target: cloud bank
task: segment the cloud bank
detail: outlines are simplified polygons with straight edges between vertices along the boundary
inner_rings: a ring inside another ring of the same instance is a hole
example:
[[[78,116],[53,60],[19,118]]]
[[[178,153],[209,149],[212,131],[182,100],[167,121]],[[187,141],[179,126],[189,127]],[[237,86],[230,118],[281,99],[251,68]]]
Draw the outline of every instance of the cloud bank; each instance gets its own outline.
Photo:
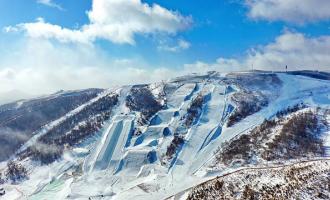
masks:
[[[283,21],[293,23],[303,24],[309,22],[313,22],[323,20],[330,20],[330,0],[245,0],[246,5],[249,9],[249,17],[256,19],[263,19],[273,21]]]
[[[270,70],[284,70],[286,65],[292,70],[305,69],[316,70],[330,70],[330,36],[309,37],[301,33],[291,32],[284,32],[268,44],[252,48],[239,58],[225,58],[221,57],[210,63],[199,61],[192,63],[188,63],[179,68],[172,68],[168,66],[152,66],[142,58],[131,57],[127,58],[113,58],[108,53],[94,45],[89,45],[98,39],[103,39],[120,44],[125,43],[135,45],[135,34],[159,34],[171,35],[188,28],[191,23],[191,17],[183,17],[180,13],[166,9],[156,4],[151,5],[144,3],[140,0],[93,0],[92,8],[88,13],[89,23],[77,29],[71,29],[48,23],[41,18],[31,23],[24,23],[4,29],[8,32],[24,31],[28,37],[24,38],[14,51],[10,51],[7,55],[1,55],[0,70],[0,99],[11,96],[21,98],[50,93],[63,89],[67,90],[89,88],[93,87],[106,88],[127,84],[145,83],[165,80],[169,78],[196,72],[203,73],[213,70],[223,72],[241,71],[253,69]],[[246,2],[250,9],[250,17],[271,20],[279,20],[300,23],[329,19],[330,12],[326,12],[330,7],[328,1],[318,0],[247,0]],[[191,44],[183,39],[169,39],[159,42],[158,50],[171,52],[175,53],[190,48]],[[315,13],[317,3],[322,4],[319,13]],[[42,0],[47,3],[52,1]]]
[[[129,58],[125,59],[111,58],[103,50],[93,46],[85,45],[68,45],[59,43],[55,43],[47,40],[27,39],[15,53],[11,53],[3,58],[0,64],[0,95],[12,91],[33,95],[48,94],[62,89],[66,90],[96,87],[101,88],[107,88],[127,84],[147,83],[157,81],[166,80],[170,78],[195,72],[202,73],[213,70],[223,72],[251,70],[253,65],[254,69],[267,70],[284,70],[287,64],[290,70],[306,69],[313,70],[329,70],[330,64],[330,36],[312,37],[308,37],[300,33],[290,32],[285,32],[276,38],[273,42],[266,45],[251,49],[241,58],[218,58],[214,63],[207,63],[202,61],[198,61],[194,63],[186,64],[180,68],[171,68],[167,66],[151,66],[144,60],[140,58]]]
[[[52,1],[54,0],[37,0],[37,3],[47,6],[58,9],[59,10],[64,10],[60,5],[54,2]]]
[[[281,71],[285,70],[285,66],[288,64],[289,70],[318,70],[329,71],[330,67],[330,36],[310,37],[305,36],[304,34],[291,32],[286,32],[276,38],[274,42],[268,44],[260,47],[249,50],[245,56],[239,59],[234,59],[220,58],[214,63],[205,63],[200,61],[193,64],[187,65],[191,70],[195,69],[200,71],[211,70],[230,71],[249,70],[253,69],[268,70]]]
[[[141,2],[141,0],[93,0],[91,10],[87,12],[89,23],[77,29],[65,28],[55,24],[46,23],[44,19],[40,18],[35,22],[19,24],[13,27],[8,27],[4,30],[9,31],[24,31],[30,37],[34,38],[55,39],[61,42],[86,43],[90,44],[97,39],[104,39],[119,44],[135,44],[134,36],[137,34],[155,34],[160,33],[171,34],[175,34],[180,31],[184,30],[190,26],[192,21],[191,17],[184,17],[179,12],[171,11],[156,4],[151,5]],[[40,0],[45,3],[52,1]]]
[[[161,51],[174,52],[172,53],[180,52],[184,50],[188,49],[192,46],[191,45],[188,41],[181,39],[180,39],[176,41],[176,44],[172,45],[167,44],[167,41],[161,41],[158,47],[156,48]]]
[[[330,70],[330,37],[329,35],[317,37],[308,37],[303,34],[299,33],[287,32],[276,38],[275,42],[269,44],[265,46],[258,49],[254,49],[252,53],[248,56],[246,62],[249,67],[253,64],[257,67],[261,69],[278,70],[283,70],[285,65],[287,65],[293,70],[305,69],[314,70]]]
[[[61,89],[69,90],[70,89],[80,89],[94,87],[100,87],[107,88],[116,85],[139,83],[143,83],[149,81],[160,80],[164,77],[166,78],[167,70],[162,68],[153,69],[146,64],[143,59],[135,58],[125,59],[111,58],[101,49],[93,46],[79,45],[66,45],[45,40],[27,39],[22,42],[16,52],[4,56],[0,65],[0,93],[15,90],[19,90],[29,94],[36,94],[54,92]]]

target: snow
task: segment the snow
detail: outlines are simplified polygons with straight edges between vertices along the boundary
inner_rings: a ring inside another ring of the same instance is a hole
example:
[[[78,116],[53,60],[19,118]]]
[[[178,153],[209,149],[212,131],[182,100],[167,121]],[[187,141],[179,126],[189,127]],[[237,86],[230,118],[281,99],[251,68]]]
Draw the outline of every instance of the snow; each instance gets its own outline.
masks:
[[[223,169],[219,171],[210,171],[209,165],[214,158],[214,152],[225,142],[239,135],[247,132],[263,122],[265,118],[271,118],[278,111],[302,102],[314,107],[330,108],[330,82],[306,77],[283,74],[277,74],[283,85],[274,91],[266,91],[273,94],[268,106],[256,113],[247,117],[232,127],[226,127],[226,120],[236,106],[230,101],[230,95],[239,89],[234,84],[228,85],[220,81],[224,76],[214,73],[208,76],[188,76],[172,80],[171,86],[176,87],[167,100],[167,108],[160,111],[154,115],[149,126],[141,127],[142,133],[138,136],[132,136],[133,129],[136,128],[137,113],[131,112],[125,105],[125,99],[131,87],[125,86],[115,92],[120,94],[119,104],[114,110],[111,119],[105,126],[102,133],[97,142],[79,146],[73,150],[63,161],[47,166],[38,166],[33,171],[38,173],[32,174],[31,178],[20,187],[24,194],[30,195],[33,191],[37,191],[33,197],[35,200],[50,196],[59,199],[63,199],[69,195],[71,199],[84,199],[91,197],[109,199],[163,199],[179,192],[177,199],[185,199],[188,194],[185,190],[191,186],[199,184],[216,176],[235,169]],[[185,143],[174,159],[172,165],[162,165],[161,160],[166,152],[167,147],[173,138],[174,131],[182,124],[182,119],[192,101],[200,92],[207,97],[202,109],[201,117],[188,131],[185,135]],[[163,92],[164,83],[149,85],[156,98]],[[83,162],[82,174],[73,177],[66,175],[69,171]],[[330,132],[328,131],[325,137],[325,145],[328,149],[326,154],[330,157]],[[8,191],[14,196],[20,195],[13,186],[8,186]],[[27,143],[24,148],[31,144],[46,131],[40,131],[35,138]],[[48,125],[45,129],[55,125],[65,119],[66,116]],[[79,112],[79,107],[68,114]],[[330,115],[327,120],[330,124]],[[111,92],[107,91],[103,96]]]
[[[196,84],[194,83],[188,83],[190,84],[185,84],[175,91],[173,95],[169,98],[167,103],[169,108],[177,108],[181,106],[183,102],[189,98],[193,93],[196,88]]]
[[[224,109],[224,96],[220,93],[224,93],[225,87],[220,87],[212,85],[203,88],[203,93],[211,95],[211,98],[206,104],[203,108],[203,111],[199,121],[196,126],[189,130],[189,132],[185,139],[188,141],[183,145],[182,152],[178,156],[176,163],[180,162],[183,164],[179,165],[175,164],[171,172],[175,178],[175,180],[181,180],[184,176],[189,175],[193,172],[195,167],[198,167],[201,163],[199,155],[199,150],[208,138],[209,135],[218,127],[222,117],[223,113],[219,112]]]
[[[36,195],[41,197],[45,191],[48,197],[49,196],[61,197],[65,192],[69,195],[69,182],[63,181],[62,179],[69,170],[73,167],[77,165],[77,158],[73,158],[71,153],[66,153],[63,160],[56,162],[46,166],[40,166],[39,164],[29,160],[24,160],[22,164],[26,166],[31,166],[28,169],[29,178],[25,181],[18,185],[13,185],[5,184],[4,186],[6,193],[3,197],[6,199],[10,199],[15,196],[14,200],[15,199],[19,199],[22,197],[26,197],[28,196],[32,198]],[[57,183],[53,186],[52,183]],[[38,199],[44,199],[43,197]],[[19,196],[19,198],[16,197]],[[56,199],[62,199],[58,198]]]
[[[71,190],[70,191],[70,186],[73,181],[73,178],[70,178],[66,180],[56,180],[52,182],[43,189],[43,191],[31,196],[29,199],[34,200],[44,200],[42,199],[53,200],[64,199],[70,194]]]
[[[22,152],[28,148],[29,147],[36,143],[38,139],[44,135],[55,126],[64,122],[67,118],[72,116],[84,109],[87,106],[92,104],[97,101],[103,97],[107,96],[107,95],[111,94],[111,90],[107,90],[103,92],[96,97],[84,104],[71,111],[64,116],[56,120],[55,120],[48,124],[43,127],[42,130],[38,131],[32,135],[34,136],[28,140],[17,152],[16,154],[18,154]]]
[[[106,129],[100,141],[97,146],[92,153],[85,162],[84,167],[84,172],[90,172],[96,169],[103,170],[109,168],[107,167],[112,167],[114,173],[116,165],[118,165],[118,160],[113,160],[119,158],[122,152],[122,149],[126,146],[128,138],[129,138],[132,131],[133,125],[134,115],[116,114],[111,118],[113,118],[110,124]],[[127,94],[131,87],[126,87],[121,90],[117,92],[122,94],[119,101],[119,105],[114,113],[125,113],[126,109],[124,101],[125,101],[125,97],[123,94]]]
[[[329,172],[329,159],[315,159],[306,161],[302,160],[295,160],[294,162],[280,163],[270,165],[240,168],[230,171],[224,171],[216,177],[214,177],[207,181],[203,182],[203,185],[189,188],[171,197],[171,199],[178,199],[184,195],[193,194],[191,193],[194,189],[196,195],[201,191],[207,193],[203,195],[205,199],[217,199],[219,195],[223,195],[231,199],[242,199],[242,192],[246,186],[252,187],[253,190],[260,194],[266,190],[263,188],[277,188],[279,184],[281,189],[271,196],[265,196],[268,194],[272,194],[271,192],[258,198],[266,197],[274,199],[282,199],[286,197],[290,199],[315,199],[315,193],[310,191],[316,190],[329,194],[321,185],[327,182],[326,177]],[[224,184],[219,193],[214,187],[216,182],[223,182]],[[294,172],[294,179],[287,174],[292,172]],[[288,190],[292,190],[295,194],[287,194]],[[295,178],[299,176],[304,178]],[[323,179],[323,183],[319,181]],[[301,198],[301,196],[305,196],[305,198]]]
[[[174,116],[175,109],[169,109],[165,110],[162,110],[157,113],[153,118],[150,123],[150,125],[151,125],[168,124]]]
[[[132,122],[134,118],[131,116],[116,116],[113,123],[111,125],[106,134],[105,141],[103,142],[98,146],[102,147],[97,151],[95,164],[93,164],[93,169],[99,169],[103,170],[109,167],[115,167],[117,163],[116,161],[120,158],[121,154],[121,150],[125,147],[127,140],[128,137],[132,130]]]
[[[158,143],[158,139],[164,136],[165,131],[166,133],[165,129],[168,127],[159,125],[160,126],[150,126],[144,133],[137,137],[134,143],[134,146],[140,145],[141,146],[148,146],[153,143]]]
[[[6,185],[3,187],[6,193],[4,194],[6,195],[0,196],[0,199],[13,200],[19,199],[23,197],[23,196],[22,192],[18,190],[15,186],[10,185]]]
[[[328,128],[328,129],[324,135],[324,141],[325,155],[328,157],[330,157],[330,128]],[[326,119],[328,124],[330,124],[330,113],[328,114]]]
[[[75,148],[72,150],[75,155],[76,153],[76,156],[81,157],[83,157],[89,154],[90,152],[88,149],[84,148]]]

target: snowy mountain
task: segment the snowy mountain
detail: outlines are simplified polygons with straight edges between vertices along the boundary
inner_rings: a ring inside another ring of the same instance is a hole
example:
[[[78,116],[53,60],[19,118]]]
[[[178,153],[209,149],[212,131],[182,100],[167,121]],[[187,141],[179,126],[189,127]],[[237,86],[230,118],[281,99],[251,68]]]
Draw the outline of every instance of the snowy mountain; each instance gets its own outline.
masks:
[[[200,199],[260,199],[267,198],[284,199],[330,199],[329,177],[330,169],[330,74],[322,72],[302,71],[283,73],[255,71],[253,72],[229,73],[210,72],[206,74],[196,74],[180,77],[164,82],[142,85],[134,85],[104,90],[93,89],[81,91],[62,92],[45,97],[12,103],[0,107],[0,126],[7,137],[0,137],[0,143],[8,150],[0,155],[2,162],[0,166],[2,188],[5,192],[0,198],[9,199]]]
[[[0,105],[5,104],[18,100],[22,99],[33,98],[33,95],[25,93],[25,92],[17,90],[11,90],[9,91],[0,93]]]
[[[28,100],[22,100],[0,106],[0,143],[2,146],[2,150],[0,153],[0,161],[8,159],[8,156],[12,155],[18,147],[24,143],[39,131],[43,130],[45,126],[56,120],[75,108],[89,101],[103,90],[97,89],[88,89],[90,90],[61,92],[47,96]]]

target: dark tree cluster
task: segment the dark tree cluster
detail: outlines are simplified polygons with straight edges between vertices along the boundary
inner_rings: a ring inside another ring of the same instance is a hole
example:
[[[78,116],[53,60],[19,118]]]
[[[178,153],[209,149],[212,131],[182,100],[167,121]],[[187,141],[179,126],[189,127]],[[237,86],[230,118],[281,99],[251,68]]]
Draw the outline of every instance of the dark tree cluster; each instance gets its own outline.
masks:
[[[13,107],[9,109],[0,110],[0,126],[23,132],[32,132],[37,130],[37,129],[53,120],[58,118],[93,98],[96,97],[99,91],[89,90],[85,92],[78,92],[66,93],[62,95],[57,95],[45,98],[32,100],[25,102],[19,107]]]
[[[254,196],[256,196],[256,191],[254,191],[250,185],[245,185],[245,187],[242,195],[242,199],[247,200],[251,200],[258,199]]]
[[[291,107],[290,106],[287,108],[283,110],[277,112],[276,115],[277,118],[280,118],[287,115],[298,111],[302,109],[307,108],[307,105],[306,105],[302,103],[298,104],[297,104]]]
[[[0,185],[4,184],[5,182],[4,178],[2,173],[0,173]]]
[[[238,161],[243,162],[240,164],[250,164],[255,156],[257,156],[269,161],[283,159],[289,159],[300,158],[308,156],[322,156],[324,153],[323,142],[320,137],[320,132],[323,125],[320,123],[316,113],[309,111],[307,112],[295,114],[287,121],[281,114],[280,118],[270,120],[266,120],[261,124],[253,129],[248,135],[245,134],[234,138],[230,141],[223,144],[222,147],[217,150],[216,155],[217,161],[228,165],[233,163],[233,161]],[[275,133],[275,137],[269,141],[274,129],[274,128],[279,125],[283,126],[281,130]],[[294,108],[290,108],[281,112],[284,113],[297,109],[296,105]]]
[[[48,164],[56,160],[61,157],[64,148],[68,148],[77,144],[81,143],[84,139],[92,134],[96,133],[102,126],[104,122],[110,118],[110,114],[113,107],[117,104],[118,100],[118,95],[112,95],[112,94],[103,97],[82,109],[81,111],[67,118],[61,123],[59,125],[55,126],[44,135],[40,137],[38,141],[37,146],[31,147],[21,154],[21,159],[31,155],[36,160],[40,160],[43,164]],[[53,147],[53,151],[44,151],[39,148],[38,144],[42,144],[47,146]]]
[[[15,183],[26,179],[28,178],[27,170],[21,164],[17,163],[14,161],[10,161],[7,163],[7,167],[6,176],[8,180],[10,180]]]
[[[54,140],[54,143],[58,145],[62,145],[73,146],[82,142],[83,138],[84,139],[91,134],[97,132],[102,126],[104,121],[108,119],[110,117],[100,116],[95,117],[97,118],[90,119],[86,122],[82,124],[65,134],[59,137]]]
[[[173,140],[172,140],[170,145],[167,147],[166,156],[170,158],[172,158],[172,157],[177,151],[180,147],[181,146],[184,144],[184,140],[182,136],[174,136]]]
[[[210,194],[211,193],[214,191],[217,191],[217,198],[222,200],[223,198],[224,200],[224,193],[223,189],[225,184],[224,181],[220,180],[215,180],[213,185],[207,183],[207,182],[201,184],[196,187],[194,187],[192,191],[189,194],[187,198],[187,200],[204,199],[212,199]]]
[[[190,127],[194,122],[195,124],[196,119],[198,119],[200,117],[204,101],[204,96],[202,94],[198,94],[197,96],[192,102],[189,108],[188,107],[187,113],[185,117],[185,125],[186,127]]]
[[[25,157],[30,157],[32,160],[41,162],[41,164],[49,164],[61,158],[63,152],[63,148],[60,147],[56,145],[51,145],[39,144],[28,148],[24,153],[26,154]]]
[[[142,116],[142,118],[140,122],[142,124],[147,124],[148,120],[156,113],[164,107],[155,99],[155,98],[149,89],[145,86],[136,86],[131,89],[129,94],[126,98],[126,106],[132,111],[134,111],[141,112]]]
[[[329,199],[330,186],[329,185],[330,178],[328,175],[330,169],[318,169],[317,164],[323,164],[321,163],[313,163],[315,164],[303,165],[298,165],[275,169],[256,170],[254,171],[249,169],[239,172],[220,177],[207,181],[192,188],[189,193],[187,199],[192,200],[198,200],[202,199],[213,200],[230,200],[234,199],[245,200],[255,200],[259,199],[268,200],[278,199],[282,200],[287,199]],[[279,179],[284,181],[276,183],[270,185],[271,180],[267,181],[269,178],[277,180]]]
[[[73,134],[78,131],[74,131],[78,124],[82,123],[86,123],[86,125],[79,125],[78,130],[79,132],[79,128],[86,131],[90,134],[94,132],[94,127],[100,126],[98,125],[93,126],[95,122],[101,124],[105,120],[109,119],[112,108],[117,104],[118,100],[118,95],[108,95],[103,97],[82,109],[82,110],[73,115],[68,117],[65,121],[54,127],[46,134],[40,138],[41,143],[51,144],[55,141],[59,141],[58,139],[62,137],[67,134]],[[66,143],[64,140],[60,144]],[[68,136],[67,139],[71,139]],[[69,144],[69,141],[66,142]],[[91,130],[91,132],[88,131]]]
[[[249,116],[259,111],[264,107],[268,105],[268,101],[266,97],[260,93],[259,92],[255,92],[243,91],[244,92],[240,92],[233,94],[232,99],[235,103],[237,107],[234,111],[229,117],[227,122],[227,126],[230,127],[237,123],[248,116]]]
[[[0,161],[6,159],[17,150],[17,148],[27,141],[31,136],[32,138],[34,132],[39,130],[48,123],[62,116],[93,98],[97,96],[102,90],[96,89],[89,89],[89,90],[70,92],[55,94],[50,96],[24,101],[20,106],[17,102],[0,106],[0,130],[11,130],[9,136],[2,136],[3,132],[0,135],[0,143],[3,149],[5,149],[3,154],[0,153]]]
[[[286,72],[290,74],[304,76],[309,77],[317,79],[326,80],[330,80],[330,74],[329,72],[315,71],[308,70],[305,70],[301,71],[294,71]]]
[[[228,165],[232,163],[232,161],[237,160],[242,160],[246,162],[251,159],[253,146],[251,136],[249,135],[244,134],[237,139],[232,141],[232,142],[225,144],[219,153],[219,154],[216,155],[216,159],[222,163]]]
[[[227,126],[230,127],[248,116],[260,111],[263,107],[267,106],[269,102],[276,98],[277,98],[279,89],[282,87],[282,82],[276,74],[272,73],[264,73],[266,72],[259,73],[253,72],[255,73],[229,73],[223,81],[229,85],[236,85],[240,90],[239,92],[235,92],[231,97],[232,101],[236,104],[236,108],[229,117],[227,122]]]
[[[272,73],[266,73],[262,72],[264,73],[231,73],[227,75],[226,76],[226,80],[225,78],[224,82],[230,85],[232,84],[236,85],[241,88],[245,88],[246,90],[253,91],[259,91],[264,94],[268,96],[274,94],[269,94],[272,93],[277,90],[282,86],[282,82],[281,80],[276,74]]]
[[[274,119],[270,120],[266,120],[258,126],[253,129],[249,134],[245,134],[234,137],[231,141],[223,143],[222,147],[217,150],[216,157],[217,161],[229,165],[234,161],[239,159],[242,163],[240,164],[249,164],[254,155],[259,153],[259,150],[263,149],[264,142],[269,139],[269,135],[273,129],[279,122]]]
[[[310,111],[309,112],[301,113],[294,115],[288,122],[284,124],[280,134],[276,135],[274,140],[268,144],[268,149],[261,155],[265,160],[286,159],[300,158],[312,155],[313,156],[320,156],[324,155],[323,141],[320,137],[320,131],[319,122],[316,114]]]
[[[261,149],[263,149],[265,142],[270,139],[269,138],[274,128],[281,123],[281,121],[273,119],[270,120],[266,119],[265,119],[263,123],[260,125],[254,128],[250,133],[251,138],[252,140],[253,148],[257,150],[256,154],[257,153],[259,153]]]

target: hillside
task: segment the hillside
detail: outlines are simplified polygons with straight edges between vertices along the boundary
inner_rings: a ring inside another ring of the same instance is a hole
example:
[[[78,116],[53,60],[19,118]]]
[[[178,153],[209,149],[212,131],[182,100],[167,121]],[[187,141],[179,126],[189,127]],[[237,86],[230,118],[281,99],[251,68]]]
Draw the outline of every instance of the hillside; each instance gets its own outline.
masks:
[[[1,157],[3,161],[0,166],[2,186],[7,193],[2,198],[9,199],[163,199],[169,198],[208,199],[253,199],[286,198],[293,199],[330,198],[330,188],[324,184],[329,183],[330,164],[328,159],[330,155],[330,74],[308,71],[277,73],[256,71],[254,72],[193,74],[157,83],[125,86],[113,89],[103,90],[92,89],[84,91],[64,92],[46,97],[9,104],[0,107],[0,126],[15,133],[17,138],[22,132],[25,138],[16,143],[0,140],[9,150]]]
[[[320,159],[322,160],[299,162],[285,165],[283,164],[276,166],[264,166],[247,168],[238,170],[218,177],[212,180],[206,182],[182,193],[176,196],[184,197],[190,200],[195,199],[328,199],[330,194],[329,189],[329,181],[330,165],[329,160]]]

